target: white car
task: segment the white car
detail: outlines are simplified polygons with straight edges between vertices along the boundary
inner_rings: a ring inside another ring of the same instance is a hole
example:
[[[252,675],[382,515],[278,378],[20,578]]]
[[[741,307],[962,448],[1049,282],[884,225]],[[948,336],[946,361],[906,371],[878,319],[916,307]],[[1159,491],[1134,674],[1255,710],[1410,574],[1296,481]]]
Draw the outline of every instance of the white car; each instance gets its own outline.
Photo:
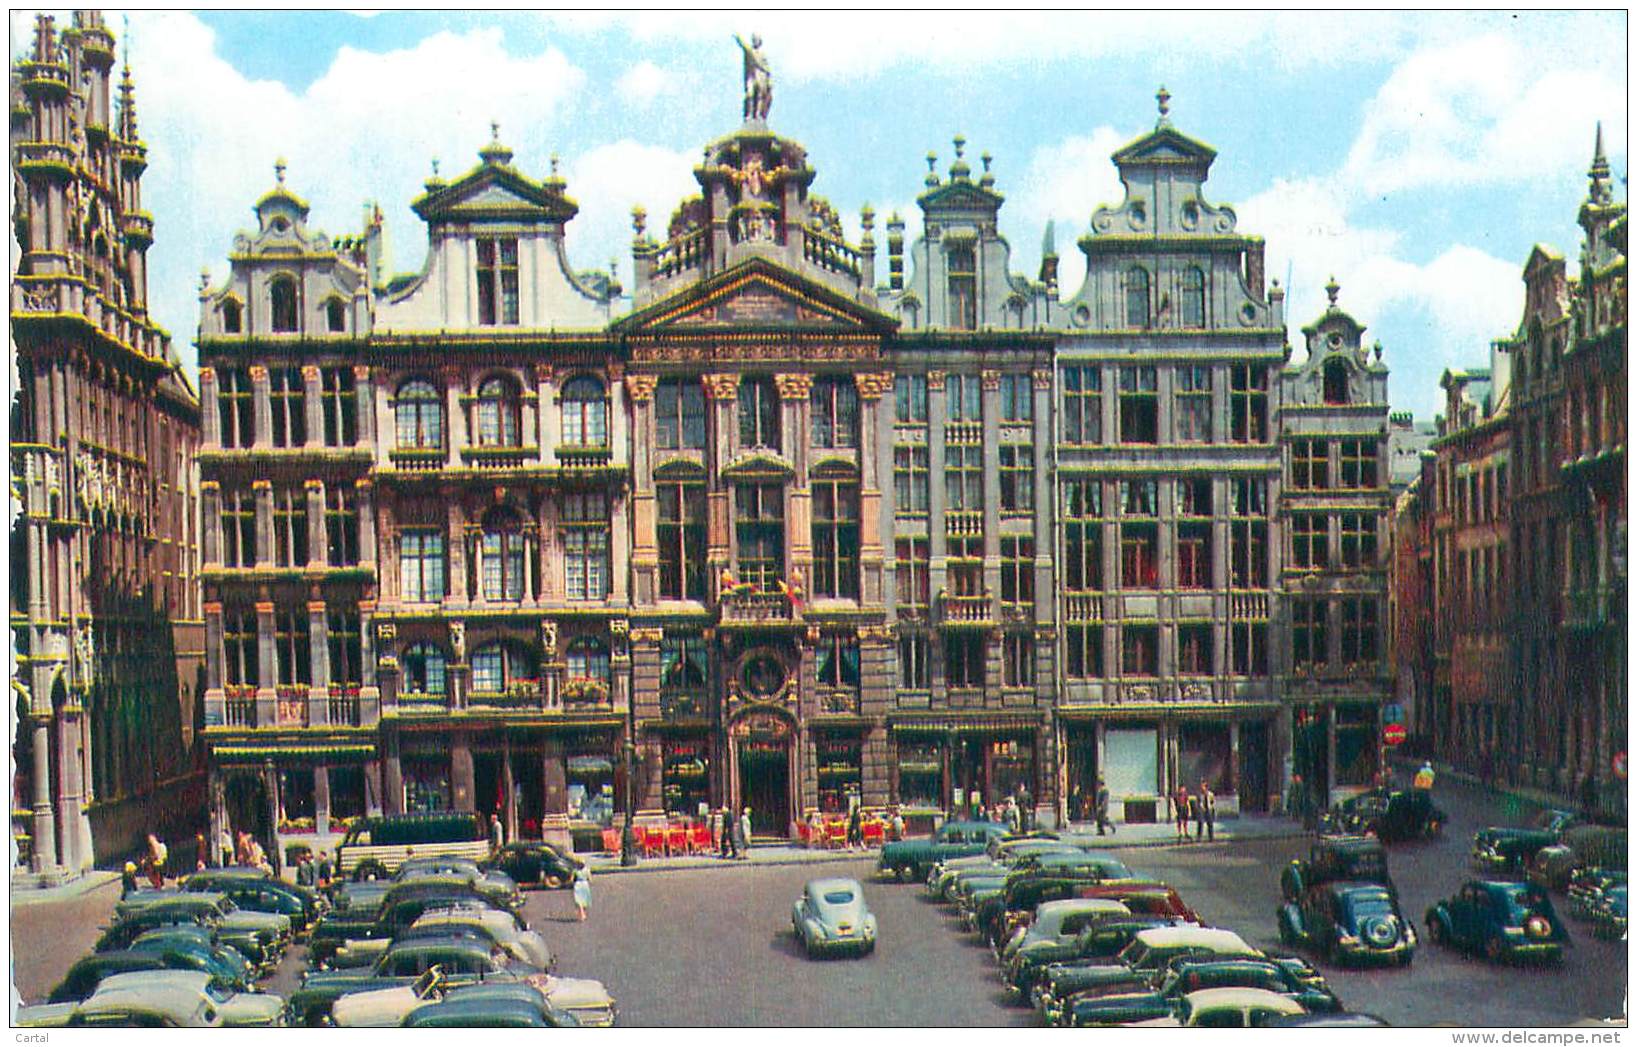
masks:
[[[1183,996],[1173,1016],[1131,1023],[1127,1028],[1240,1028],[1261,1027],[1270,1019],[1307,1013],[1303,1007],[1287,996],[1262,989],[1230,987],[1198,990]]]
[[[441,1001],[448,991],[441,968],[433,967],[412,984],[342,995],[332,1004],[331,1017],[336,1026],[347,1028],[380,1028],[399,1027],[410,1013],[420,1006]],[[600,982],[590,979],[561,978],[541,972],[522,981],[539,991],[551,1007],[571,1013],[583,1026],[606,1027],[614,1023],[616,1002]]]
[[[521,927],[518,916],[479,904],[454,906],[429,910],[414,921],[408,931],[395,938],[349,939],[336,952],[331,964],[339,969],[373,965],[394,941],[452,932],[458,933],[458,928],[471,928],[515,958],[547,972],[555,969],[555,959],[544,939],[538,932]]]
[[[245,1028],[281,1025],[285,1001],[277,995],[256,992],[234,993],[212,985],[210,973],[190,970],[146,970],[115,974],[103,979],[90,997],[77,1003],[21,1008],[15,1020],[20,1027],[120,1027]]]

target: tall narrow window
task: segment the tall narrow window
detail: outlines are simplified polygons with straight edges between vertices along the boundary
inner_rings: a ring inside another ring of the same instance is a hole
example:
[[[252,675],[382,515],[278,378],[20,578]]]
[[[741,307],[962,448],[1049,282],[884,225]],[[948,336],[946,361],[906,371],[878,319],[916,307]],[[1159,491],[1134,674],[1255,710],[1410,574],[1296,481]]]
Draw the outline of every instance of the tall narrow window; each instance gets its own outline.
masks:
[[[487,379],[480,385],[477,404],[478,418],[478,445],[484,447],[515,447],[520,445],[521,423],[520,399],[516,385],[507,377],[495,376]]]
[[[1202,365],[1182,365],[1176,369],[1176,437],[1179,442],[1190,443],[1210,442],[1211,437],[1212,376],[1210,368]]]
[[[1206,327],[1206,299],[1205,278],[1203,273],[1198,267],[1188,267],[1183,271],[1181,290],[1181,323],[1184,328],[1197,329]]]
[[[328,615],[329,674],[331,684],[349,688],[361,687],[363,665],[360,620],[358,612],[351,610],[331,610]]]
[[[1263,622],[1233,622],[1230,629],[1230,650],[1233,674],[1241,676],[1267,675],[1267,624]]]
[[[748,378],[741,382],[738,397],[739,430],[740,446],[746,448],[762,448],[778,451],[781,445],[780,402],[774,383],[766,378]]]
[[[325,514],[328,560],[329,566],[350,566],[358,564],[360,556],[360,534],[356,491],[351,485],[339,484],[325,490]]]
[[[1211,536],[1211,524],[1182,522],[1177,524],[1176,537],[1177,550],[1176,583],[1179,588],[1190,589],[1203,589],[1212,587],[1213,562]]]
[[[326,325],[329,333],[343,333],[345,328],[345,305],[340,299],[330,299],[326,304]]]
[[[1070,444],[1096,444],[1102,442],[1102,373],[1098,367],[1063,367],[1062,372],[1063,394],[1063,441]]]
[[[1212,480],[1208,477],[1181,477],[1176,482],[1178,515],[1184,517],[1210,517],[1212,513]]]
[[[782,483],[765,484],[741,484],[735,489],[736,531],[735,535],[738,557],[738,582],[752,584],[771,592],[784,575],[784,491]]]
[[[1033,604],[1035,598],[1034,577],[1034,538],[1004,536],[1000,539],[1001,597],[1003,604]]]
[[[562,538],[564,550],[565,589],[568,600],[603,600],[609,592],[610,570],[609,556],[610,526],[607,498],[603,493],[569,492],[562,497]]]
[[[223,489],[221,493],[222,563],[226,567],[254,568],[257,559],[256,536],[256,512],[254,495],[248,491]]]
[[[298,327],[298,295],[296,281],[288,276],[278,276],[271,281],[269,287],[271,303],[271,330],[276,333],[284,333],[295,332]]]
[[[1001,510],[1011,512],[1032,512],[1034,500],[1033,445],[1002,445],[999,450],[999,473]]]
[[[948,273],[949,326],[963,331],[975,329],[977,324],[976,259],[974,250],[969,247],[951,248],[947,255]]]
[[[562,422],[562,444],[570,446],[605,447],[609,444],[608,421],[608,401],[602,383],[594,377],[581,374],[564,384],[561,396]]]
[[[1034,638],[1029,632],[1008,632],[1003,636],[1002,647],[1003,686],[1010,688],[1023,688],[1032,686],[1034,677]]]
[[[305,566],[309,560],[306,494],[304,490],[279,489],[273,492],[273,513],[274,561],[279,567]]]
[[[329,446],[353,446],[358,440],[358,417],[356,377],[351,367],[325,368],[321,374],[321,397],[325,444]]]
[[[860,683],[860,663],[859,646],[856,640],[847,636],[822,636],[815,650],[815,661],[816,677],[819,684],[830,687],[858,687]]]
[[[946,379],[946,418],[952,422],[982,422],[981,378],[974,374],[949,374]]]
[[[1257,443],[1267,440],[1267,370],[1259,365],[1233,365],[1230,374],[1230,440],[1240,443]]]
[[[811,427],[812,445],[816,448],[850,448],[858,446],[859,411],[857,389],[851,377],[826,376],[815,379],[811,393]]]
[[[399,388],[395,402],[395,414],[398,448],[441,449],[443,445],[443,402],[438,390],[429,382],[417,379],[407,382]]]
[[[1120,419],[1120,438],[1122,443],[1154,444],[1158,442],[1158,417],[1157,372],[1154,366],[1125,366],[1120,369],[1119,411]]]
[[[1063,482],[1064,504],[1065,562],[1062,566],[1065,590],[1072,592],[1095,591],[1103,590],[1102,550],[1102,483],[1095,480],[1068,479]]]
[[[1215,670],[1214,643],[1211,625],[1203,623],[1184,623],[1177,626],[1177,650],[1178,672],[1182,675],[1212,675]]]
[[[409,647],[399,659],[403,677],[403,694],[442,699],[447,691],[446,657],[441,649],[429,643],[418,643]]]
[[[945,451],[946,508],[950,511],[981,511],[983,507],[983,446],[974,444],[948,444]]]
[[[405,529],[399,533],[399,555],[401,599],[407,602],[440,602],[445,594],[445,534],[439,529]]]
[[[1292,442],[1291,486],[1295,489],[1310,490],[1323,490],[1329,487],[1328,455],[1329,449],[1328,441],[1321,439],[1297,439]]]
[[[271,438],[275,447],[298,447],[304,445],[306,438],[304,386],[300,371],[295,368],[278,368],[269,370],[270,398],[272,426]]]
[[[1343,513],[1340,517],[1341,564],[1345,568],[1356,570],[1374,568],[1377,564],[1377,542],[1376,519],[1373,515],[1360,513]]]
[[[1125,326],[1132,328],[1147,328],[1150,323],[1149,273],[1141,267],[1133,267],[1127,271],[1125,279]]]
[[[479,313],[480,325],[515,324],[519,323],[518,304],[518,246],[516,238],[481,238],[476,241],[477,257],[476,269]]]
[[[900,423],[925,423],[928,419],[928,395],[926,377],[922,375],[899,375],[895,380],[895,420]]]
[[[1268,583],[1267,540],[1267,522],[1261,519],[1236,519],[1230,521],[1229,527],[1230,541],[1230,583],[1233,588],[1244,589],[1266,588]]]
[[[922,633],[901,633],[898,646],[900,681],[902,687],[911,690],[926,690],[930,685],[929,660],[930,654],[927,634]]]
[[[307,612],[303,610],[282,610],[276,614],[274,636],[277,683],[281,685],[302,685],[311,683],[310,667],[311,661],[309,637],[309,620]]]
[[[1026,373],[1006,373],[1001,376],[1000,398],[1001,420],[1007,423],[1031,422],[1034,416],[1033,409],[1033,398],[1034,392],[1032,376]]]
[[[946,542],[946,576],[948,595],[957,596],[985,596],[983,576],[983,540],[979,537],[963,537],[949,536]]]
[[[895,514],[926,513],[929,507],[929,449],[925,446],[918,445],[900,446],[894,448],[894,474]]]
[[[655,396],[656,442],[661,449],[703,449],[705,445],[705,413],[703,389],[697,379],[667,379],[658,383]]]
[[[1119,481],[1120,511],[1123,516],[1139,516],[1152,517],[1158,515],[1158,481],[1150,477]]]
[[[1323,396],[1325,404],[1340,405],[1348,403],[1348,379],[1346,365],[1338,358],[1332,357],[1323,366]]]
[[[984,684],[985,634],[976,632],[957,632],[944,635],[943,639],[945,651],[945,681],[947,686],[953,688],[981,688]]]
[[[707,644],[698,636],[676,635],[667,633],[662,639],[661,646],[660,683],[662,687],[669,689],[692,689],[704,687],[709,679],[709,656]]]
[[[1323,569],[1328,567],[1328,516],[1318,513],[1296,513],[1291,516],[1292,562],[1297,569]]]
[[[258,616],[254,613],[246,612],[236,613],[230,612],[223,615],[223,640],[224,648],[223,683],[229,686],[259,687]]]
[[[848,481],[821,481],[813,483],[813,517],[812,530],[814,565],[813,591],[815,595],[856,599],[859,594],[859,566],[858,489],[856,483]]]
[[[481,541],[482,563],[482,590],[485,600],[506,602],[519,601],[523,598],[525,562],[524,537],[520,520],[515,513],[506,509],[490,510],[484,520]]]
[[[1379,441],[1372,439],[1351,439],[1339,441],[1340,486],[1354,489],[1378,487]]]
[[[1154,676],[1158,674],[1158,627],[1154,625],[1125,625],[1121,631],[1121,669],[1124,676]]]
[[[1121,586],[1125,588],[1153,589],[1158,586],[1157,524],[1149,522],[1135,522],[1125,521],[1120,524],[1121,556]]]
[[[1379,657],[1379,640],[1378,602],[1374,597],[1350,597],[1342,600],[1342,614],[1341,655],[1343,662],[1350,665],[1374,663]]]
[[[240,334],[242,329],[242,308],[239,302],[230,299],[224,302],[221,308],[224,333],[231,334]]]
[[[705,491],[703,482],[662,481],[656,485],[658,507],[659,585],[661,599],[705,599]]]
[[[925,607],[930,603],[929,560],[929,540],[925,538],[897,538],[895,546],[896,591],[897,603],[902,606]]]
[[[1298,598],[1291,601],[1292,625],[1293,665],[1297,670],[1310,671],[1322,666],[1328,661],[1327,646],[1327,604],[1321,599]]]

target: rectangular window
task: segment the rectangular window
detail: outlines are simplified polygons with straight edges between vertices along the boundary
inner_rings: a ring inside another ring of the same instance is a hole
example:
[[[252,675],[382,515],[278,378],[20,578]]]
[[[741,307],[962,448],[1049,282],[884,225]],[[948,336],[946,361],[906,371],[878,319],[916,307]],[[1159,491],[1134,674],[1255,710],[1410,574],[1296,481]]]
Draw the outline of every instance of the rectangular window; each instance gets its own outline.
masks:
[[[1003,603],[1016,604],[1032,604],[1034,600],[1034,539],[1026,537],[1001,537],[1000,542],[1001,564],[1001,597]]]
[[[1122,674],[1126,676],[1138,676],[1149,677],[1158,675],[1158,627],[1154,625],[1125,625],[1121,631],[1122,649]]]
[[[895,380],[895,418],[897,422],[911,424],[928,422],[928,396],[926,375],[898,375]]]
[[[859,526],[858,487],[854,482],[820,481],[812,484],[813,512],[812,532],[814,563],[813,591],[815,596],[857,599],[859,592]]]
[[[1341,563],[1344,568],[1355,569],[1367,569],[1377,566],[1377,537],[1376,518],[1373,514],[1343,513],[1340,518]]]
[[[1213,508],[1212,491],[1212,480],[1208,477],[1182,477],[1176,481],[1178,505],[1178,515],[1186,517],[1211,517]]]
[[[1181,589],[1203,589],[1212,587],[1213,563],[1211,544],[1211,525],[1199,523],[1178,523],[1177,528],[1177,545],[1176,584]]]
[[[1153,523],[1127,523],[1121,523],[1121,584],[1122,588],[1152,589],[1158,587],[1157,552],[1157,525]]]
[[[1230,483],[1230,514],[1234,516],[1261,516],[1267,513],[1267,487],[1265,479],[1255,478],[1235,478]]]
[[[972,330],[977,326],[976,266],[975,252],[971,247],[949,249],[947,256],[947,273],[949,324],[953,329]]]
[[[894,477],[895,513],[923,513],[929,510],[929,449],[918,444],[894,447]]]
[[[1259,443],[1268,439],[1267,411],[1267,370],[1259,365],[1241,364],[1232,366],[1230,376],[1230,440],[1239,443]]]
[[[745,448],[765,448],[778,450],[781,446],[780,401],[774,384],[768,378],[745,379],[741,384],[737,399],[740,433],[740,447]]]
[[[1102,442],[1102,371],[1096,367],[1064,367],[1061,373],[1063,385],[1063,442],[1069,444],[1097,444]]]
[[[273,492],[273,517],[274,561],[279,567],[305,566],[309,560],[309,552],[306,497],[305,491],[295,491],[284,489]]]
[[[859,405],[857,389],[851,377],[826,376],[815,379],[810,396],[812,446],[816,448],[851,448],[859,446]]]
[[[1215,673],[1214,644],[1211,625],[1203,623],[1184,623],[1177,626],[1178,670],[1181,675],[1209,676]]]
[[[1292,444],[1291,486],[1295,489],[1323,490],[1329,488],[1328,458],[1329,452],[1328,441],[1320,439],[1296,439]]]
[[[297,611],[280,611],[275,617],[275,646],[277,683],[281,685],[305,685],[311,682],[310,668],[311,660],[309,637],[309,617],[305,610]]]
[[[1378,484],[1379,441],[1372,439],[1340,440],[1340,485],[1345,488],[1358,489],[1375,488]]]
[[[1342,599],[1342,628],[1341,641],[1343,662],[1350,665],[1375,663],[1379,657],[1379,612],[1377,600],[1373,596]]]
[[[401,598],[407,602],[439,602],[445,594],[445,534],[438,529],[404,529],[399,535],[399,553]]]
[[[858,687],[860,683],[860,659],[859,646],[856,640],[848,637],[827,635],[822,637],[815,649],[815,664],[817,683],[830,687]]]
[[[566,597],[570,600],[602,600],[608,595],[610,580],[610,526],[607,499],[603,493],[568,493],[563,498],[562,527]]]
[[[1327,646],[1327,604],[1321,599],[1298,598],[1291,601],[1292,627],[1293,666],[1300,671],[1309,671],[1323,666],[1328,661]]]
[[[255,498],[252,492],[224,489],[221,493],[222,562],[225,567],[254,568],[257,559]]]
[[[1033,380],[1030,374],[1006,373],[1001,376],[1000,394],[1001,420],[1008,423],[1021,423],[1032,422],[1034,416],[1033,407]]]
[[[355,611],[332,611],[328,615],[328,642],[330,683],[355,688],[361,686],[363,665],[360,624],[360,615]]]
[[[1175,404],[1177,409],[1176,427],[1178,443],[1210,442],[1212,391],[1211,368],[1201,365],[1184,365],[1177,368],[1175,375],[1177,383]]]
[[[1151,517],[1158,515],[1158,481],[1154,479],[1135,479],[1119,481],[1120,509],[1122,515]]]
[[[304,386],[300,370],[295,368],[276,368],[269,371],[272,428],[271,437],[274,447],[300,447],[306,442]]]
[[[229,686],[259,687],[258,616],[253,613],[225,613],[222,618],[224,651],[223,682]]]
[[[705,411],[703,389],[697,379],[667,379],[658,383],[655,393],[656,442],[660,449],[703,449],[706,444]]]
[[[947,633],[944,638],[946,661],[945,684],[951,688],[980,688],[984,686],[985,678],[984,656],[985,652],[985,634],[973,632]]]
[[[1232,673],[1239,676],[1262,676],[1267,674],[1267,624],[1262,622],[1236,622],[1231,625],[1231,635]]]
[[[1121,443],[1153,444],[1158,442],[1158,420],[1157,369],[1152,366],[1125,366],[1120,368],[1119,413],[1120,437]]]
[[[359,564],[360,552],[360,539],[356,490],[350,486],[339,485],[325,490],[325,514],[328,560],[329,566],[352,566]]]
[[[983,581],[983,541],[981,537],[968,537],[964,538],[951,536],[947,539],[946,552],[947,556],[946,575],[948,594],[956,596],[981,596],[985,593]]]
[[[518,243],[516,237],[500,238],[480,238],[476,240],[477,260],[476,271],[480,325],[489,326],[499,324],[516,325],[519,321]]]
[[[946,496],[946,509],[950,511],[980,511],[984,508],[983,495],[983,447],[979,444],[951,444],[946,446],[945,461]]]
[[[660,597],[664,599],[704,600],[705,596],[705,490],[703,482],[659,482],[656,486]]]
[[[899,538],[895,544],[896,598],[899,605],[926,607],[930,601],[929,560],[929,540],[925,538]]]
[[[946,375],[946,420],[952,422],[982,422],[981,384],[979,375],[954,373]]]
[[[1259,520],[1236,520],[1229,523],[1231,587],[1239,589],[1255,589],[1266,588],[1268,584],[1267,539],[1267,523]]]
[[[1294,567],[1301,569],[1323,569],[1328,567],[1328,516],[1316,513],[1295,513],[1291,518],[1292,562]]]
[[[1021,512],[1032,512],[1034,497],[1033,445],[1002,445],[999,450],[1000,503],[1002,511]]]
[[[1028,632],[1007,632],[1003,638],[1003,686],[1010,688],[1023,688],[1032,686],[1034,677],[1034,637]]]
[[[906,689],[917,690],[926,690],[930,685],[928,636],[923,633],[905,633],[900,635],[898,646],[900,678],[901,686]]]
[[[1064,586],[1067,591],[1097,591],[1103,589],[1102,550],[1102,481],[1070,479],[1063,482],[1065,498],[1064,506],[1065,560],[1063,567]]]
[[[773,591],[784,574],[784,495],[782,483],[740,484],[735,489],[735,523],[739,582],[753,584],[766,591]]]
[[[321,373],[321,397],[325,444],[329,446],[353,446],[358,440],[358,416],[356,378],[351,367],[325,368]]]
[[[1104,677],[1103,636],[1104,629],[1101,623],[1069,623],[1064,628],[1065,642],[1066,676],[1076,679],[1099,678]]]

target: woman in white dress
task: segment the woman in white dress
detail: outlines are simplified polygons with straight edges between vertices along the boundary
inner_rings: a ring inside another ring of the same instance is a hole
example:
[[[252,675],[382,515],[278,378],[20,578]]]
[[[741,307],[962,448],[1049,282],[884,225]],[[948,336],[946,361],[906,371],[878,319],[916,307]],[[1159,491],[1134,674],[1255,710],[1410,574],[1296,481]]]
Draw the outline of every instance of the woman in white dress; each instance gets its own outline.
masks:
[[[591,888],[589,867],[581,866],[575,873],[572,890],[580,921],[586,921],[591,901]]]

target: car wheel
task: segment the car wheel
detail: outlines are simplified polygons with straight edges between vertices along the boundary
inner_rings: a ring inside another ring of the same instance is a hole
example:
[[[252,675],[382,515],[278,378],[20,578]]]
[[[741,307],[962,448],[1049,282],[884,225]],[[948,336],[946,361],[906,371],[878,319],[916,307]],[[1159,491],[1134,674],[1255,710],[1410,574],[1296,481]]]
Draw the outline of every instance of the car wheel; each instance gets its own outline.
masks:
[[[1441,946],[1447,944],[1447,934],[1442,920],[1433,912],[1429,912],[1425,920],[1426,932],[1430,942]]]
[[[562,887],[566,882],[563,876],[554,873],[542,874],[540,882],[543,887],[549,889],[557,889]]]
[[[1486,958],[1491,962],[1499,962],[1504,959],[1504,950],[1500,938],[1492,936],[1485,941],[1484,950]]]

